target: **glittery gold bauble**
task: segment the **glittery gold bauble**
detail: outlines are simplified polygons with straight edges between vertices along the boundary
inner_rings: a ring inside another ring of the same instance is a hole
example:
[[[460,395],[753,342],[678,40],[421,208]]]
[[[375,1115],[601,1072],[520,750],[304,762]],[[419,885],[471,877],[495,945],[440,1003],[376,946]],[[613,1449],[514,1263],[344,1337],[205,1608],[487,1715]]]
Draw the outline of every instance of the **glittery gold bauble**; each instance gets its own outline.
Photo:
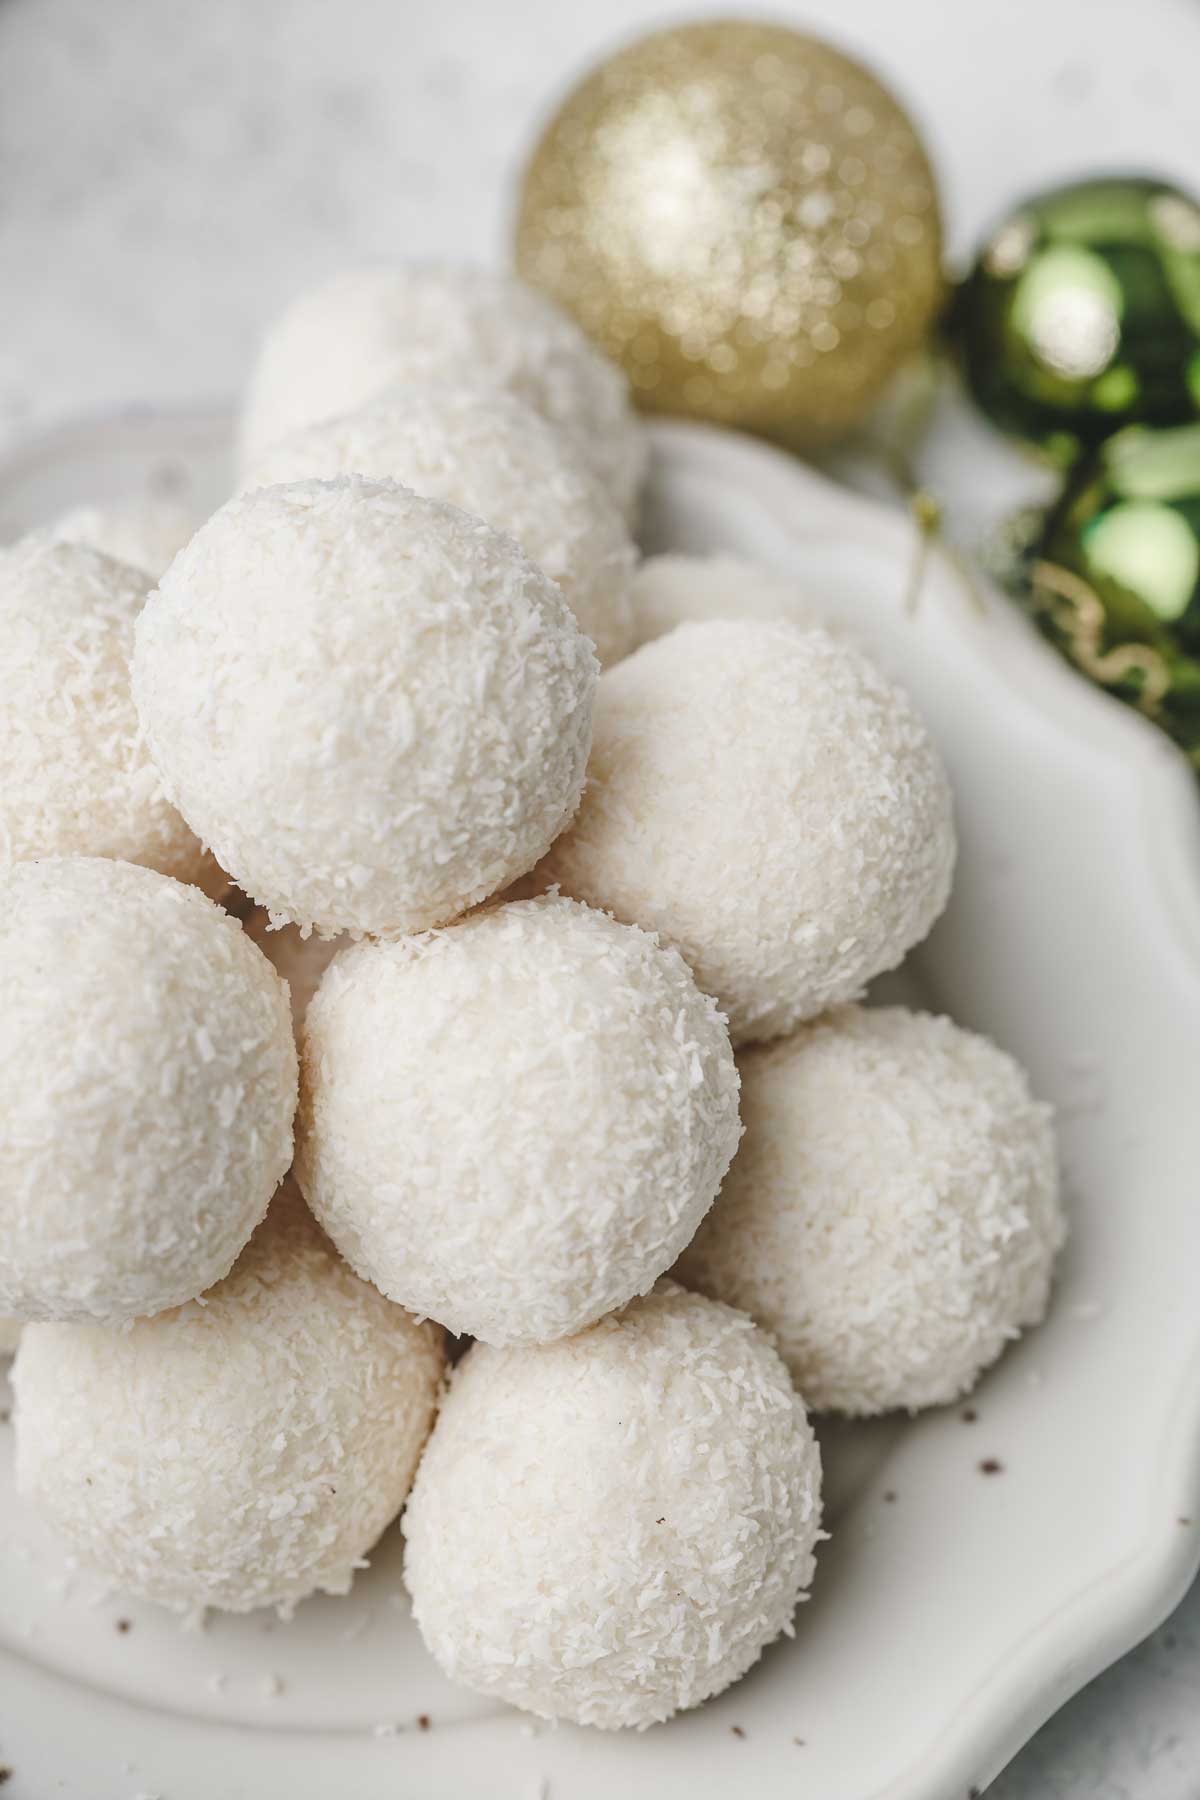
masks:
[[[955,298],[952,323],[969,386],[982,409],[1000,426],[1031,443],[1065,466],[1128,424],[1179,425],[1200,419],[1200,201],[1155,178],[1110,175],[1068,184],[1027,199],[993,230]]]
[[[515,243],[519,273],[563,304],[604,350],[626,368],[642,408],[726,422],[802,445],[838,434],[859,421],[904,359],[925,337],[942,296],[938,200],[930,165],[909,119],[885,89],[861,67],[821,42],[781,27],[726,20],[662,31],[620,52],[582,81],[549,125],[525,174]]]

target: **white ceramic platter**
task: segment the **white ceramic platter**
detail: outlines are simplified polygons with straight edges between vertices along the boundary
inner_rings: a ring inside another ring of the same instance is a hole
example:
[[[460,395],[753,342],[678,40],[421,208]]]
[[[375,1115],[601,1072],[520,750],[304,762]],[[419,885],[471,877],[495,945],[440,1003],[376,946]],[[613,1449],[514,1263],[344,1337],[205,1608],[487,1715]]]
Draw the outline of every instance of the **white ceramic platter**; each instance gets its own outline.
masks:
[[[1008,1355],[973,1397],[973,1423],[958,1408],[865,1430],[826,1431],[833,1531],[794,1642],[775,1648],[745,1682],[700,1712],[636,1737],[544,1728],[449,1687],[426,1658],[406,1612],[394,1530],[349,1598],[306,1603],[293,1621],[221,1618],[195,1634],[72,1573],[12,1495],[10,1444],[0,1465],[0,1761],[13,1767],[12,1800],[236,1799],[475,1800],[706,1800],[743,1792],[761,1800],[968,1800],[1068,1695],[1153,1627],[1183,1592],[1200,1554],[1200,895],[1200,822],[1190,773],[1154,730],[1071,675],[997,596],[978,608],[949,564],[934,559],[915,615],[901,603],[913,544],[908,523],[772,452],[713,430],[658,427],[646,536],[649,547],[738,550],[790,569],[913,690],[947,755],[957,795],[962,856],[952,905],[908,977],[916,993],[1016,1052],[1058,1110],[1074,1232],[1049,1323]],[[221,497],[228,422],[202,417],[125,419],[56,435],[0,467],[0,539],[76,503],[166,483],[192,489],[201,508]]]

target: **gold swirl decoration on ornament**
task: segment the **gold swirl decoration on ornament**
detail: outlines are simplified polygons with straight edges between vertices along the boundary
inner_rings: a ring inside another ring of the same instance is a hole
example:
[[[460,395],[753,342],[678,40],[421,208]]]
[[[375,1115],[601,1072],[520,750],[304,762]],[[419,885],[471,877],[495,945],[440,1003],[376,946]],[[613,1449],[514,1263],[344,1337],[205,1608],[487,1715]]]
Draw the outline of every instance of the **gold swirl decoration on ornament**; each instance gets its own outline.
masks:
[[[1069,656],[1081,670],[1102,687],[1116,687],[1129,682],[1136,688],[1134,704],[1151,718],[1159,717],[1172,680],[1165,659],[1151,644],[1123,643],[1105,650],[1103,643],[1107,620],[1100,598],[1085,580],[1069,569],[1040,559],[1032,567],[1032,598],[1035,609],[1043,612],[1062,635]]]
[[[824,43],[778,26],[724,20],[663,31],[635,43],[596,69],[573,92],[547,127],[524,176],[516,234],[516,263],[523,277],[556,298],[627,372],[642,408],[726,422],[802,446],[844,432],[863,416],[902,361],[925,338],[943,295],[939,207],[933,172],[911,122],[889,93],[863,68]]]

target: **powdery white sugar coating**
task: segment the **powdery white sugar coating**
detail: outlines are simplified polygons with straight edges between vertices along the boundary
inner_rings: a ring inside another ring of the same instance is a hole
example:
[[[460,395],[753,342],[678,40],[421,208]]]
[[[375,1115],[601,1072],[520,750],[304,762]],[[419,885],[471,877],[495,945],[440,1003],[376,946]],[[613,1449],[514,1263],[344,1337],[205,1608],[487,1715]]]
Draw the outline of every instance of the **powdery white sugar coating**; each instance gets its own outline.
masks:
[[[733,618],[788,621],[800,625],[817,625],[823,623],[800,583],[772,568],[735,556],[669,553],[648,557],[636,570],[633,583],[634,644],[652,641],[684,623]]]
[[[287,925],[277,929],[270,929],[269,915],[264,908],[254,907],[243,921],[243,928],[288,985],[295,1028],[298,1036],[308,1007],[330,962],[349,939],[327,939],[312,935],[305,938],[295,925]]]
[[[441,264],[349,270],[294,301],[267,335],[252,378],[242,424],[243,466],[249,466],[268,446],[307,425],[354,410],[396,383],[447,381],[481,383],[513,393],[549,421],[566,429],[625,517],[633,518],[647,457],[645,435],[631,407],[627,381],[559,307],[512,276]]]
[[[535,1348],[474,1347],[457,1370],[422,1463],[404,1521],[407,1581],[424,1641],[447,1674],[471,1688],[539,1714],[605,1728],[644,1727],[721,1692],[746,1671],[770,1642],[792,1629],[793,1611],[812,1580],[820,1522],[820,1456],[803,1407],[774,1348],[745,1315],[663,1282],[654,1294],[574,1338]]]
[[[158,579],[194,533],[200,522],[188,507],[170,497],[149,495],[127,501],[76,507],[59,518],[51,528],[51,535],[58,540],[87,544]]]
[[[19,864],[0,879],[0,1308],[23,1317],[110,1322],[151,1314],[196,1296],[226,1274],[259,1220],[290,1161],[298,1071],[286,990],[235,920],[195,890],[127,862],[74,858]]]
[[[560,585],[581,630],[593,640],[601,663],[616,661],[632,647],[630,587],[635,553],[623,520],[604,488],[577,455],[572,439],[510,394],[484,388],[431,386],[399,388],[359,412],[304,429],[263,452],[251,465],[243,485],[248,488],[349,473],[396,480],[425,497],[447,501],[513,537],[537,566]]]
[[[649,1287],[687,1243],[715,1194],[738,1142],[737,1078],[725,1024],[679,958],[645,934],[567,900],[552,897],[492,908],[426,939],[352,947],[333,963],[307,1013],[296,1169],[309,1204],[355,1269],[410,1309],[492,1343],[546,1341],[580,1329]]]
[[[700,984],[726,1010],[734,1043],[780,1035],[830,1006],[858,995],[873,976],[896,965],[927,932],[946,902],[954,859],[951,795],[941,760],[911,702],[857,650],[824,632],[781,623],[717,621],[685,625],[636,652],[601,678],[587,788],[575,825],[554,846],[538,878],[659,934],[680,949]]]
[[[340,1262],[293,1192],[284,1189],[235,1268],[206,1298],[115,1333],[90,1326],[38,1324],[26,1330],[15,1368],[18,1487],[47,1515],[79,1557],[131,1592],[192,1615],[209,1606],[239,1611],[272,1604],[286,1610],[315,1590],[344,1594],[368,1550],[403,1504],[434,1412],[443,1369],[441,1334],[386,1301]]]
[[[850,1008],[841,1009],[782,1043],[751,1050],[740,1057],[747,1135],[717,1204],[678,1266],[679,1279],[747,1310],[773,1332],[810,1406],[860,1414],[946,1403],[965,1391],[1020,1330],[1041,1320],[1047,1305],[1055,1256],[1065,1239],[1050,1109],[1032,1098],[1024,1071],[990,1042],[942,1018],[895,1009]]]
[[[22,1330],[22,1321],[18,1319],[9,1317],[0,1317],[0,1355],[11,1355],[17,1348]]]
[[[136,621],[150,585],[147,576],[92,549],[35,535],[0,553],[0,867],[37,857],[73,854],[124,858],[219,892],[227,883],[164,793],[140,730],[128,675]]]
[[[418,497],[395,484],[342,477],[271,488],[234,499],[213,516],[177,559],[138,620],[133,690],[156,764],[177,805],[238,883],[276,918],[322,933],[418,931],[457,916],[532,866],[577,808],[590,737],[597,662],[558,588],[505,537],[447,504]]]

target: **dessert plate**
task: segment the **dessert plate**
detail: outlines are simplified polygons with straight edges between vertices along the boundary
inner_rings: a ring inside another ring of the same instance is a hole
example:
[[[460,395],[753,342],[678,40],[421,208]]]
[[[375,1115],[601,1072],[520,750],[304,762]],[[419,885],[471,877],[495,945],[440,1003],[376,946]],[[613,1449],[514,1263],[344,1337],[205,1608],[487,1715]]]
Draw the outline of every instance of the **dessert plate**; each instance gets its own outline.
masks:
[[[551,1729],[450,1687],[425,1655],[407,1612],[394,1528],[349,1597],[308,1601],[288,1624],[269,1616],[221,1617],[195,1632],[76,1573],[13,1495],[10,1432],[0,1430],[0,1761],[14,1770],[12,1794],[103,1800],[356,1796],[356,1800],[608,1800],[613,1793],[696,1800],[739,1792],[836,1800],[968,1800],[1072,1691],[1148,1632],[1179,1599],[1200,1561],[1200,1205],[1200,817],[1190,772],[1155,730],[1075,677],[998,595],[973,595],[947,560],[932,558],[914,611],[903,601],[914,548],[910,523],[775,452],[714,429],[657,425],[644,537],[648,548],[737,551],[781,566],[911,689],[940,741],[955,784],[962,857],[950,910],[903,975],[878,986],[989,1033],[1028,1065],[1038,1091],[1057,1104],[1073,1233],[1048,1323],[1012,1349],[965,1406],[864,1427],[823,1426],[832,1535],[793,1640],[775,1647],[744,1682],[701,1711],[637,1736]],[[210,509],[226,488],[230,420],[214,415],[127,417],[57,432],[0,464],[0,539],[78,503],[167,487]]]

